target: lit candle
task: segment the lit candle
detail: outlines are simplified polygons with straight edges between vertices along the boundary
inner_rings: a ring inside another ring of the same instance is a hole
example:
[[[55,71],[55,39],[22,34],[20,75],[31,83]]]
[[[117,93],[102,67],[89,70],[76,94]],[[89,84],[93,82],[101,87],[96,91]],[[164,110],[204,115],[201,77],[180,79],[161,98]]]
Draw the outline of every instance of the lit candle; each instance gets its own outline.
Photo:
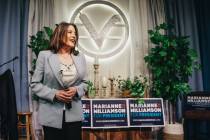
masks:
[[[106,77],[103,77],[102,80],[102,86],[105,87],[107,86],[107,81]]]

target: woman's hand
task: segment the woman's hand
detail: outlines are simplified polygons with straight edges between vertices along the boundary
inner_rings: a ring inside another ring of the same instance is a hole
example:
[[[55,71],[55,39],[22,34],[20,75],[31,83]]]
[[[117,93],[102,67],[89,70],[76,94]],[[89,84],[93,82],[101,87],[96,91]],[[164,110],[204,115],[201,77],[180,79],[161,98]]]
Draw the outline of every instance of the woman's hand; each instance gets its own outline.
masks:
[[[77,88],[75,87],[71,87],[69,88],[68,88],[67,92],[70,97],[73,98],[76,94],[77,92]]]
[[[66,90],[60,90],[55,94],[55,98],[59,101],[66,103],[70,103],[71,102],[73,97],[76,95],[77,91],[76,87],[71,87]]]
[[[71,102],[72,98],[71,94],[70,96],[68,92],[70,91],[63,90],[59,90],[55,95],[55,97],[57,100],[62,102],[67,103]]]

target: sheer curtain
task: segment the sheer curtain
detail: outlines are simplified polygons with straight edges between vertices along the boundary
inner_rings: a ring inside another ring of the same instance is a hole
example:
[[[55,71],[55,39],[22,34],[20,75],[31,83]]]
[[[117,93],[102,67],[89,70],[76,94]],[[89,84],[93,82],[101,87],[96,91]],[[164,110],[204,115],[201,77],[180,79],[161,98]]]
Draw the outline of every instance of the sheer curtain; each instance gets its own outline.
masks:
[[[129,5],[130,23],[131,45],[130,67],[131,77],[141,74],[145,76],[150,77],[149,71],[145,63],[144,58],[148,53],[149,48],[153,47],[149,40],[148,35],[148,30],[153,28],[157,25],[164,22],[165,20],[164,8],[164,4],[162,0],[131,0],[133,1],[129,1]]]
[[[36,31],[42,30],[44,26],[48,26],[52,28],[54,28],[55,23],[54,20],[54,0],[30,0],[29,14],[28,27],[28,43],[31,35],[34,35],[38,32]],[[42,139],[43,136],[42,129],[41,125],[38,123],[37,116],[38,105],[36,101],[32,101],[31,98],[31,94],[29,94],[30,108],[30,109],[33,113],[33,121],[32,119],[33,124],[35,139],[37,140]],[[28,49],[28,69],[31,70],[31,66],[32,58],[35,57],[31,50],[32,49]],[[29,80],[30,82],[31,77],[30,75]],[[30,87],[29,90],[30,92]]]

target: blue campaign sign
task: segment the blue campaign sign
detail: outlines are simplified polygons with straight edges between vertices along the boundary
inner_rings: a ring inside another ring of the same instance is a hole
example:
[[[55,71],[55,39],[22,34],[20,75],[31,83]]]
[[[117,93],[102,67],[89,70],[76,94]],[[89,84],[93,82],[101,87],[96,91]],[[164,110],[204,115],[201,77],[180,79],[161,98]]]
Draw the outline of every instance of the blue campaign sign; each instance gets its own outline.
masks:
[[[95,128],[115,128],[124,127],[128,127],[128,118],[127,113],[128,115],[127,108],[127,103],[125,99],[111,99],[105,100],[107,99],[93,99],[92,102],[92,127]]]
[[[90,128],[91,126],[91,115],[92,117],[91,108],[91,100],[85,99],[82,100],[82,105],[83,111],[84,119],[82,123],[82,127],[85,128]]]
[[[210,96],[209,92],[194,92],[196,93],[192,92],[194,93],[188,94],[186,95],[184,99],[184,109],[185,111],[190,110],[210,110]]]
[[[164,112],[163,107],[163,102],[161,98],[144,98],[142,103],[140,103],[135,99],[128,99],[129,113],[129,117],[130,127],[157,127],[164,126],[165,124]]]

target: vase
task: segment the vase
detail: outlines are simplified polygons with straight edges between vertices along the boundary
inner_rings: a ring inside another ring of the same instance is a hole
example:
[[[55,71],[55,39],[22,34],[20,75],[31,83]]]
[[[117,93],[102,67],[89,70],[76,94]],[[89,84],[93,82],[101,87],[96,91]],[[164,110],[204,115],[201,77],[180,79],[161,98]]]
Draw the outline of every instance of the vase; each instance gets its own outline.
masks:
[[[163,130],[163,140],[168,140],[170,139],[173,140],[171,139],[176,140],[184,140],[184,136],[183,125],[180,123],[176,123],[174,124],[166,124]]]
[[[123,92],[122,90],[121,97],[124,98],[131,98],[131,91],[129,90],[124,90]]]
[[[88,93],[88,98],[95,98],[95,93],[96,95],[94,88],[93,90],[89,90]]]

